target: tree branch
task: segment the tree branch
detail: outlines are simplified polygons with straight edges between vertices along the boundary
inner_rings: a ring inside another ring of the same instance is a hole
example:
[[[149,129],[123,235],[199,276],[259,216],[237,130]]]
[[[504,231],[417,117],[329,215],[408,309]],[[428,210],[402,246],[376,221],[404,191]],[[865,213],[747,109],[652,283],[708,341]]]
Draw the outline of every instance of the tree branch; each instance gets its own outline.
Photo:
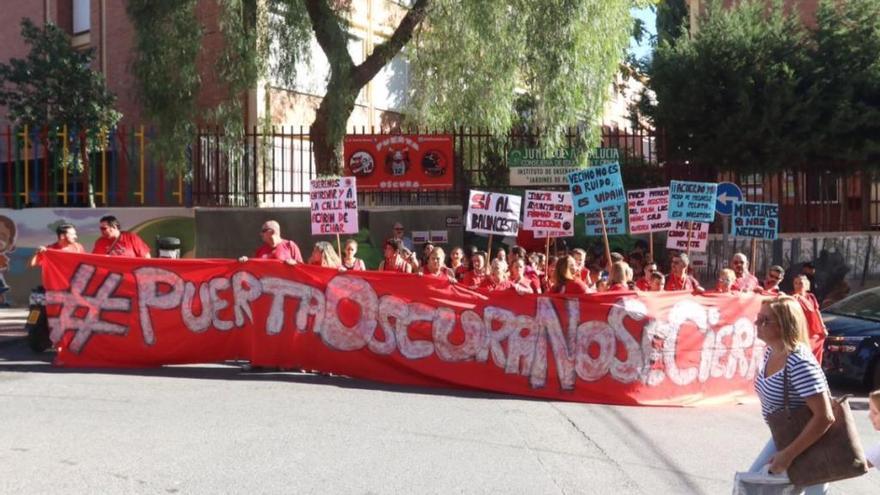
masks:
[[[327,57],[333,70],[346,69],[350,70],[355,66],[348,51],[346,32],[339,25],[339,19],[326,0],[305,0],[306,9],[308,13],[317,42]]]
[[[369,82],[393,57],[397,55],[410,40],[415,29],[424,19],[432,0],[417,0],[401,21],[392,36],[385,42],[377,46],[366,60],[354,69],[354,83],[357,88],[361,88]]]

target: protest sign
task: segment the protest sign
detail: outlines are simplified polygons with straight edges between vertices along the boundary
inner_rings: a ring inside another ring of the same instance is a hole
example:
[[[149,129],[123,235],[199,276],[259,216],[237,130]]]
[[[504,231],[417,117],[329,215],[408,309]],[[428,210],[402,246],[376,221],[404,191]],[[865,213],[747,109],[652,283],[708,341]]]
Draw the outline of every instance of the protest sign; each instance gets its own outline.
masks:
[[[555,191],[539,191],[527,190],[525,194],[525,210],[522,228],[526,230],[543,232],[541,237],[569,237],[574,235],[574,216],[571,193]]]
[[[606,227],[607,235],[626,235],[626,205],[618,205],[607,207],[602,209]],[[603,236],[601,219],[598,211],[596,211],[585,214],[585,234],[588,236]]]
[[[778,204],[768,203],[736,202],[733,205],[733,237],[743,237],[767,240],[775,240],[778,235],[778,226],[779,208]]]
[[[708,240],[709,223],[705,223],[682,221],[671,222],[673,224],[667,234],[667,248],[682,251],[692,251],[701,252],[707,250]],[[690,249],[688,249],[688,235],[690,235]]]
[[[387,272],[346,272],[304,264],[283,269],[277,260],[175,260],[122,258],[48,250],[45,254],[42,273],[46,294],[46,314],[55,349],[55,366],[136,368],[245,359],[257,366],[305,369],[342,376],[419,387],[453,387],[559,400],[617,404],[681,405],[733,403],[753,394],[753,380],[760,367],[764,346],[756,337],[754,318],[764,297],[756,294],[710,295],[638,292],[622,295],[611,292],[579,296],[539,295],[464,290],[444,280]]]
[[[352,177],[316,179],[310,181],[311,225],[311,231],[313,235],[355,234],[359,232],[358,219],[358,209],[356,183],[356,179]]]
[[[681,181],[672,181],[669,188],[669,202],[668,219],[672,221],[687,220],[698,222],[710,223],[714,221],[717,183]]]
[[[566,175],[578,169],[577,157],[574,148],[568,148],[552,151],[545,151],[539,148],[512,148],[508,154],[509,182],[511,186],[534,186],[563,185],[567,184]]]
[[[471,190],[469,198],[469,205],[466,224],[466,231],[491,235],[514,236],[518,233],[522,198],[520,196]]]
[[[576,171],[568,175],[569,184],[576,213],[587,213],[593,211],[597,211],[602,208],[626,203],[626,196],[618,163],[611,163]]]
[[[632,190],[627,191],[628,204],[629,230],[631,234],[641,234],[669,230],[671,223],[668,218],[669,194],[669,187]]]

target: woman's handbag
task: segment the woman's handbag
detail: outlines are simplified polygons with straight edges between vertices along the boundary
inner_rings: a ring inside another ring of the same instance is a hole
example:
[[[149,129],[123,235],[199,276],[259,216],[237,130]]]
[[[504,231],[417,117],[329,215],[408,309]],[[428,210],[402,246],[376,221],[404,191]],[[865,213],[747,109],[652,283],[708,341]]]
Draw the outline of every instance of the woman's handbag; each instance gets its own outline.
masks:
[[[787,471],[790,480],[798,486],[806,486],[830,482],[860,476],[868,472],[868,467],[846,396],[839,399],[830,399],[835,420],[825,434],[793,460]],[[803,430],[812,416],[812,411],[806,405],[793,409],[789,408],[789,390],[788,369],[787,362],[783,372],[783,392],[784,408],[770,415],[767,419],[777,450],[782,450],[794,441]]]

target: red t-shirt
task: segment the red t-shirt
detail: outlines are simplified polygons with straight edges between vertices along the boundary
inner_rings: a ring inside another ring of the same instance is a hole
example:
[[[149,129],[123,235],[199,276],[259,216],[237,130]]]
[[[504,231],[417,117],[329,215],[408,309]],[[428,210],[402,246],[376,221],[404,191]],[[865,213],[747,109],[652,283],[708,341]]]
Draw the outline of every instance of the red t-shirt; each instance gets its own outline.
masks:
[[[590,293],[590,289],[583,280],[578,278],[566,281],[564,285],[557,285],[553,292],[560,294],[586,294]]]
[[[486,283],[488,276],[484,275],[476,275],[474,271],[470,271],[465,273],[461,281],[462,286],[469,288],[478,288],[483,287]]]
[[[382,271],[388,271],[402,273],[407,273],[406,268],[408,265],[404,260],[398,257],[395,257],[395,261],[393,265],[389,265],[388,261],[384,260],[383,264]]]
[[[483,286],[483,288],[489,291],[500,291],[513,290],[513,284],[508,280],[497,282],[491,279],[492,278],[488,276]]]
[[[682,290],[691,291],[695,291],[700,285],[691,275],[685,275],[684,277],[680,277],[674,274],[670,273],[667,278],[665,285],[664,290],[669,291],[678,291]]]
[[[811,292],[804,295],[795,295],[803,310],[808,326],[808,335],[812,351],[820,365],[822,361],[824,341],[827,335],[827,329],[821,316],[819,305],[817,300]]]
[[[255,251],[254,258],[261,259],[273,259],[282,261],[293,260],[298,263],[302,263],[303,259],[298,245],[292,241],[282,239],[280,243],[274,247],[264,243]]]
[[[92,253],[97,254],[112,256],[144,258],[150,256],[150,249],[144,241],[136,234],[129,232],[121,232],[116,241],[102,237],[98,238],[95,243]]]
[[[643,291],[650,291],[650,282],[646,278],[642,277],[637,280],[635,284],[637,289]]]
[[[626,284],[614,283],[616,284],[612,284],[609,288],[609,291],[626,291],[630,290],[628,286]]]
[[[469,268],[463,264],[462,264],[457,267],[454,270],[455,277],[458,281],[462,281],[464,277],[468,272],[469,274]]]
[[[759,282],[757,278],[753,275],[749,273],[746,273],[741,277],[736,278],[733,283],[731,289],[733,291],[751,291],[759,286]]]

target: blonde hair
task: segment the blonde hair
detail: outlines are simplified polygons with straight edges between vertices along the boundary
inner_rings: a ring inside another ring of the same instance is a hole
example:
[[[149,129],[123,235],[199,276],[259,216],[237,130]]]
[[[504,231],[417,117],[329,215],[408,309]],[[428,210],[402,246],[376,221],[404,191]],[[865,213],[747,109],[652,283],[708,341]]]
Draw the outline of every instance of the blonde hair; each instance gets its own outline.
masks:
[[[609,276],[609,282],[612,284],[625,284],[632,280],[632,270],[629,265],[629,264],[623,261],[619,261],[612,264]]]
[[[736,281],[736,277],[735,273],[732,269],[728,268],[725,268],[720,270],[719,274],[719,278],[723,277],[728,280],[732,283]]]
[[[762,305],[767,306],[776,317],[780,326],[781,332],[781,339],[786,350],[791,351],[799,344],[804,343],[808,343],[807,330],[807,325],[802,308],[795,298],[789,296],[781,295],[772,299],[763,301]]]
[[[879,409],[880,411],[880,389],[879,389],[870,393],[868,397],[870,402],[874,404],[875,408]]]
[[[338,268],[341,266],[341,260],[330,242],[320,241],[315,244],[314,249],[321,252],[321,267]]]

